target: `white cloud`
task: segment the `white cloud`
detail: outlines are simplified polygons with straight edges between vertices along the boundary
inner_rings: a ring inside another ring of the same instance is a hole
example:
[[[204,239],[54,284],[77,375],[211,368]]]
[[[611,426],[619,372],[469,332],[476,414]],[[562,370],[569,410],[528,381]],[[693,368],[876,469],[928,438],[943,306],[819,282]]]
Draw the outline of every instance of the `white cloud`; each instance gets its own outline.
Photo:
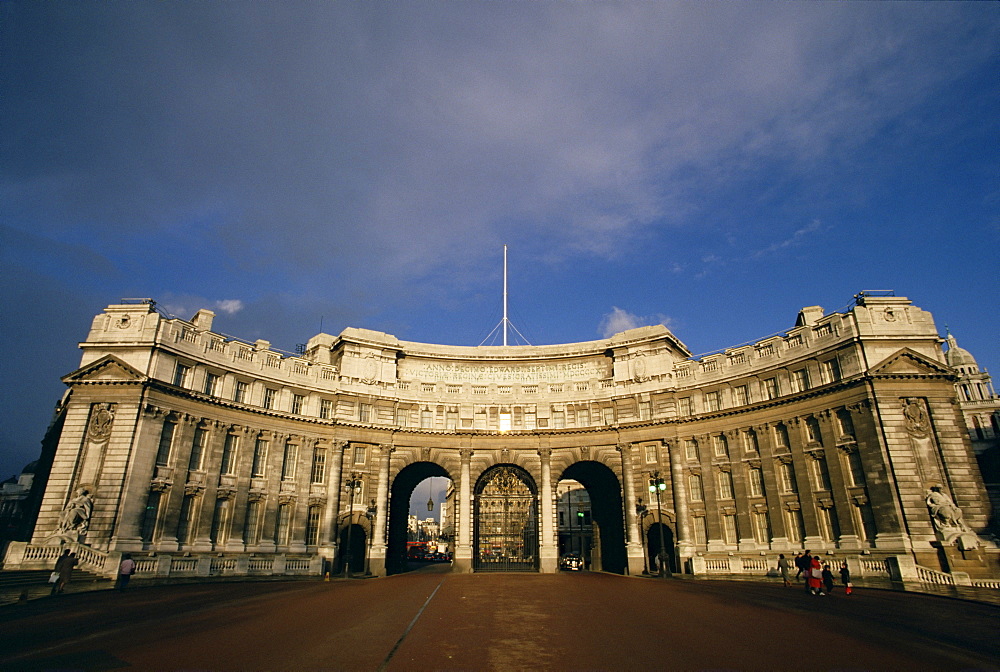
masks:
[[[616,306],[613,306],[611,311],[603,316],[598,327],[598,332],[604,338],[609,338],[615,334],[639,327],[660,324],[669,328],[671,321],[669,317],[661,314],[654,316],[638,316]]]
[[[824,228],[819,220],[814,220],[805,226],[797,230],[789,237],[775,243],[763,249],[753,252],[751,256],[757,258],[789,248],[800,245],[809,237],[824,230]]]
[[[227,314],[232,315],[241,311],[244,307],[243,301],[236,299],[230,299],[228,300],[220,300],[215,303],[215,307]]]

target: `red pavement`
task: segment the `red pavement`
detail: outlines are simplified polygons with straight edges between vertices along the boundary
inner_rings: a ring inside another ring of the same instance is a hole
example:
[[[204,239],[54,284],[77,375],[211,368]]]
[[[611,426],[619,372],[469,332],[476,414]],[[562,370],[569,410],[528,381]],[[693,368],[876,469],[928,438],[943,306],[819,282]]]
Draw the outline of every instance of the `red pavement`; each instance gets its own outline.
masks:
[[[85,670],[686,670],[717,669],[790,670],[849,669],[907,670],[998,669],[1000,649],[996,636],[1000,607],[924,595],[862,590],[851,596],[809,596],[800,589],[769,584],[632,578],[592,573],[548,575],[463,575],[419,572],[383,579],[323,582],[211,584],[141,587],[124,594],[104,591],[47,598],[0,608],[0,670],[80,669]]]

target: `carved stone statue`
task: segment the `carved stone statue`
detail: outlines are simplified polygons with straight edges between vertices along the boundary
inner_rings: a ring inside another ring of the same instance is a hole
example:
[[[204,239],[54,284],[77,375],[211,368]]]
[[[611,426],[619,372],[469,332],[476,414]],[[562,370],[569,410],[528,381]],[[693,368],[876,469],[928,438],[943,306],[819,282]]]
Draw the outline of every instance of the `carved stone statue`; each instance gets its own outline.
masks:
[[[920,437],[926,436],[929,432],[930,427],[928,418],[922,401],[914,398],[908,398],[903,401],[902,407],[907,431],[912,435]]]
[[[932,486],[927,493],[925,500],[929,510],[935,530],[940,540],[947,544],[957,544],[962,551],[977,549],[980,544],[978,537],[968,526],[964,521],[962,511],[947,494],[943,492],[939,486]]]
[[[93,508],[93,500],[87,488],[80,488],[77,492],[77,496],[70,500],[60,515],[57,532],[61,534],[75,533],[82,536],[87,533]]]

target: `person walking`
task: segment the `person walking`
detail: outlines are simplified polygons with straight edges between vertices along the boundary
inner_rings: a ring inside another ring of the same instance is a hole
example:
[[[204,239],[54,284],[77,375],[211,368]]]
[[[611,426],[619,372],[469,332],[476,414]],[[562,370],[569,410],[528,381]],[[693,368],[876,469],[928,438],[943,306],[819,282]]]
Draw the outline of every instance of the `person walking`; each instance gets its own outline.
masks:
[[[812,565],[812,560],[811,551],[806,549],[799,559],[799,565],[800,571],[797,578],[800,574],[803,580],[806,592],[812,592],[810,584],[810,580]]]
[[[63,593],[66,586],[71,579],[73,569],[78,563],[75,552],[69,552],[67,549],[57,562],[55,570],[59,576],[52,590],[52,595]]]
[[[851,595],[853,591],[853,586],[851,579],[850,571],[845,560],[842,564],[839,571],[842,583],[844,584],[845,595]]]
[[[777,564],[777,569],[779,570],[783,583],[783,587],[788,587],[790,584],[789,574],[790,568],[788,560],[783,554],[779,554],[779,558]]]
[[[810,561],[810,566],[807,572],[807,577],[806,582],[809,592],[814,595],[826,595],[822,590],[822,567],[820,561],[819,556],[813,556]]]
[[[135,572],[136,564],[129,553],[124,553],[119,568],[119,572],[117,584],[117,590],[121,592],[125,591],[131,577]]]
[[[821,572],[823,585],[825,589],[825,594],[829,595],[833,593],[834,577],[830,568],[829,564],[824,564]]]

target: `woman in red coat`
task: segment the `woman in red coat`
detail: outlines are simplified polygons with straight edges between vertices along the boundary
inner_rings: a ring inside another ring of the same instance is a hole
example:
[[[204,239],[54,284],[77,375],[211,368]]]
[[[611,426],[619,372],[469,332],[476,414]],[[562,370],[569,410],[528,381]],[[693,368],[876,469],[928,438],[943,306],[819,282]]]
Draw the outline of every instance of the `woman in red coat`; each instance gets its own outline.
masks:
[[[810,591],[813,594],[825,595],[822,589],[822,569],[820,560],[818,556],[815,556],[811,559],[810,564],[809,575],[807,580]]]

